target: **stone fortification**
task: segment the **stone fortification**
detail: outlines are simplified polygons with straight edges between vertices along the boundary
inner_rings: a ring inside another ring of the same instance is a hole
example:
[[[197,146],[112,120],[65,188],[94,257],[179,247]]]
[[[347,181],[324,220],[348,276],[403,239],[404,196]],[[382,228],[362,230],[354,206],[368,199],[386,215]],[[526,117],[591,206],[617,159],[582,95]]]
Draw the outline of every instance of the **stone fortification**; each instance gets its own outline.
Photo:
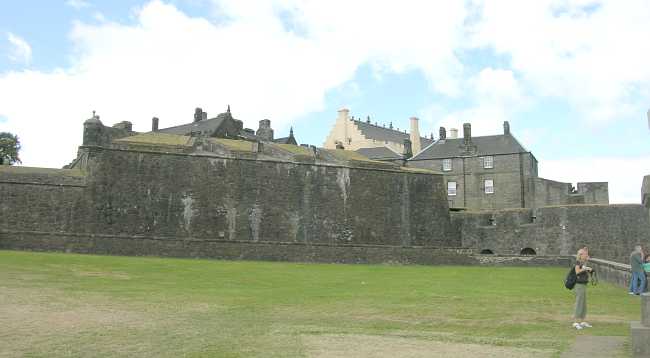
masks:
[[[650,223],[646,209],[641,205],[630,204],[628,205],[576,205],[552,206],[535,209],[518,209],[477,212],[458,212],[452,214],[452,220],[458,228],[464,247],[472,248],[477,252],[500,254],[572,255],[581,247],[588,246],[590,250],[590,255],[604,259],[620,262],[627,262],[631,251],[637,244],[650,245]]]
[[[376,163],[348,151],[315,149],[295,146],[214,138],[202,139],[152,133],[115,140],[110,147],[87,146],[79,148],[84,170],[48,170],[5,166],[0,174],[0,192],[3,198],[0,208],[0,248],[65,250],[91,252],[209,257],[287,259],[291,256],[337,262],[334,256],[353,257],[343,260],[373,262],[374,258],[351,255],[345,247],[460,247],[460,239],[452,229],[441,176],[430,172],[405,169],[385,163]],[[414,249],[398,254],[375,250],[397,261],[403,253],[406,261],[422,261]],[[303,248],[308,245],[323,247],[320,251]],[[322,252],[323,259],[313,258]]]
[[[646,292],[641,294],[641,320],[631,322],[630,328],[631,332],[633,357],[646,357],[650,356],[650,293]]]
[[[643,178],[641,192],[641,200],[642,204],[646,209],[650,209],[650,175],[648,175]]]

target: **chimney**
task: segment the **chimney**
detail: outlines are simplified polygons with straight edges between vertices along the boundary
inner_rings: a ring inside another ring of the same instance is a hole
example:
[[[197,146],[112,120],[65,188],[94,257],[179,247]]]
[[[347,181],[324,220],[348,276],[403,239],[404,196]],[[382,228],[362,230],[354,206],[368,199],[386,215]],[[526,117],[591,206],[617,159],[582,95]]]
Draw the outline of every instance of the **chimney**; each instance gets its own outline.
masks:
[[[153,117],[152,120],[152,131],[154,132],[158,131],[159,125],[159,118],[155,117]]]
[[[349,110],[346,108],[340,108],[342,109],[338,110],[338,116],[337,120],[348,120],[349,118]]]
[[[202,112],[202,120],[207,120],[207,112]]]
[[[405,159],[411,158],[413,155],[412,144],[410,140],[408,139],[404,139],[403,143],[404,147],[403,155]]]
[[[504,131],[504,135],[510,135],[510,128],[509,123],[508,121],[504,121],[503,125]],[[650,111],[649,114],[650,116]]]
[[[458,137],[458,129],[454,128],[450,128],[450,139],[457,139]]]
[[[419,130],[419,119],[416,117],[411,117],[410,120],[410,140],[412,144],[412,150],[413,154],[418,154],[421,150],[421,142]]]
[[[446,138],[446,129],[444,127],[440,127],[439,130],[439,139],[441,140],[445,140]],[[433,139],[433,136],[432,137]]]
[[[463,125],[464,145],[467,146],[471,146],[472,142],[471,137],[471,124],[469,123],[464,123]]]
[[[195,107],[194,118],[194,122],[200,122],[203,117],[203,112],[201,108],[197,107],[196,109]]]
[[[259,126],[257,131],[256,134],[262,140],[271,142],[274,138],[274,133],[272,128],[271,127],[270,120],[268,119],[264,119],[259,121]]]

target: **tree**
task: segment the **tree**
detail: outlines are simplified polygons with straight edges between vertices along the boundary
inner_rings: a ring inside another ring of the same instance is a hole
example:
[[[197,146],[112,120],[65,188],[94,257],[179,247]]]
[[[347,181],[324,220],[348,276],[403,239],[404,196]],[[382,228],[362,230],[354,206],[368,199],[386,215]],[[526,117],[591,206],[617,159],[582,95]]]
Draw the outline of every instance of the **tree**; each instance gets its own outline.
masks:
[[[7,132],[0,132],[0,165],[5,164],[11,165],[17,163],[22,163],[19,158],[18,153],[21,148],[20,143],[18,136]]]

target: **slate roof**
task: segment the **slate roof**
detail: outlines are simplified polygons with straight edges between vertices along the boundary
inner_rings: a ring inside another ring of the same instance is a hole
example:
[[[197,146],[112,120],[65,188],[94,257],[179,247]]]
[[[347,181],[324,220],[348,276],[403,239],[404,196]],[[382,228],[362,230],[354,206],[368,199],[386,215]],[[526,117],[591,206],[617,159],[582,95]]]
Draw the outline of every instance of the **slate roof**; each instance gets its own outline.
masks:
[[[395,142],[401,144],[403,143],[404,139],[410,139],[410,135],[407,133],[401,132],[397,130],[379,126],[369,123],[355,120],[354,123],[365,136],[365,137],[370,139],[374,139],[378,141],[386,141]],[[423,148],[433,142],[433,140],[429,138],[421,137],[421,147]]]
[[[233,118],[230,112],[225,112],[218,115],[217,117],[181,125],[162,129],[159,130],[159,132],[168,134],[183,135],[188,135],[193,132],[212,133],[221,126],[224,120],[228,118],[233,119]]]
[[[273,140],[273,142],[281,144],[289,144],[289,141],[290,137],[284,137],[280,138],[277,138]]]
[[[398,160],[403,158],[403,156],[386,147],[374,147],[372,148],[359,148],[356,152],[370,159],[377,160]]]
[[[472,137],[472,143],[476,148],[475,155],[481,156],[517,153],[526,153],[528,152],[517,140],[514,136],[508,134],[504,135],[497,135]],[[463,138],[438,140],[411,159],[412,160],[437,159],[459,157],[464,156],[465,147]]]

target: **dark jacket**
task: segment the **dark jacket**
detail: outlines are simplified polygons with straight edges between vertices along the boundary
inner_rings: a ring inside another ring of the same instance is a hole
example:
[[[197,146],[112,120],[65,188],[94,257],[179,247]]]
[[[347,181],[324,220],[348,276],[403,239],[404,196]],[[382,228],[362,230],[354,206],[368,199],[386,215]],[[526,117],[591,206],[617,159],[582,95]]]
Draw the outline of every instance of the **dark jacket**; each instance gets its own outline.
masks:
[[[587,271],[583,271],[579,273],[577,273],[576,283],[578,283],[585,284],[589,282],[589,274]],[[585,263],[579,262],[581,261],[576,261],[575,266],[579,266],[581,270],[585,265]]]

